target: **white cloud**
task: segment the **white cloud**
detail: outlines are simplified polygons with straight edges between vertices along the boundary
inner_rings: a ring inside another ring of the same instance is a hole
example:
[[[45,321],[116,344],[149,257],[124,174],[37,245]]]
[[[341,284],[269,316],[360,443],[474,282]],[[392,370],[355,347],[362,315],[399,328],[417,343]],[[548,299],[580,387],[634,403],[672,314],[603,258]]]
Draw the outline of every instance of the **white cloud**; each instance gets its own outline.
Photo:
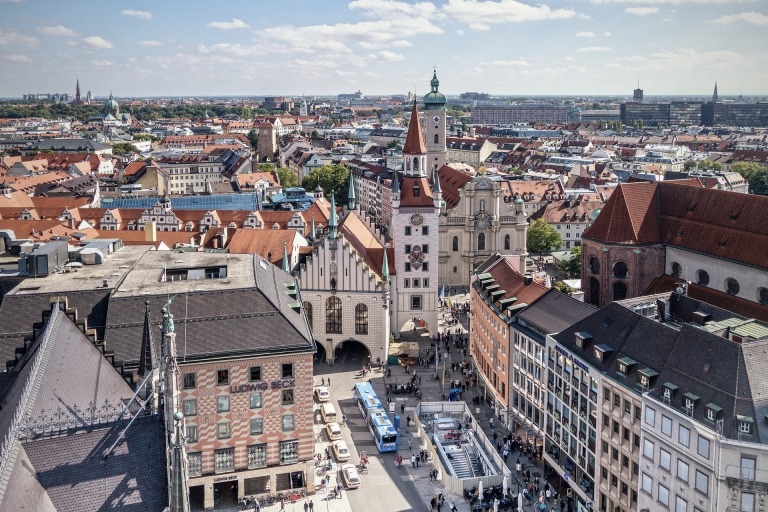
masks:
[[[36,44],[38,40],[34,37],[19,32],[13,31],[0,31],[0,45],[22,44],[23,45],[32,46]]]
[[[92,64],[96,67],[111,67],[114,63],[113,61],[105,60],[92,60]]]
[[[208,24],[209,27],[227,30],[246,28],[250,26],[242,20],[234,18],[230,21],[217,21],[209,23]]]
[[[428,17],[434,15],[437,9],[433,3],[429,2],[419,2],[412,4],[405,2],[393,0],[354,0],[347,6],[351,9],[360,9],[364,11],[366,16],[385,18],[392,16],[407,16]]]
[[[147,11],[131,10],[127,9],[121,11],[121,15],[126,16],[135,17],[139,19],[147,20],[153,18],[153,14]]]
[[[610,32],[604,32],[603,35],[607,37],[613,36],[612,35],[612,33]]]
[[[392,62],[405,60],[405,58],[402,54],[398,54],[394,52],[386,50],[381,50],[383,51],[378,52],[378,58],[381,60]]]
[[[660,12],[658,7],[630,7],[625,9],[626,13],[639,16],[644,16]]]
[[[465,33],[465,31],[461,29],[459,29],[456,31],[457,35],[464,35]]]
[[[164,46],[162,45],[164,44],[159,41],[155,40],[143,40],[138,42],[139,45],[146,47],[155,47]]]
[[[3,55],[3,59],[10,62],[19,63],[27,63],[32,61],[26,55],[18,54],[10,54],[8,55]]]
[[[590,38],[595,37],[595,33],[590,31],[579,31],[575,33],[576,38],[577,37],[581,37]]]
[[[500,60],[486,61],[480,61],[479,63],[484,66],[493,66],[516,67],[524,67],[530,65],[525,60],[519,59],[510,60],[498,59]]]
[[[756,12],[743,12],[738,14],[726,15],[709,21],[709,23],[722,24],[731,24],[737,22],[743,22],[754,25],[761,26],[768,26],[768,17],[764,14]]]
[[[546,5],[539,5],[533,6],[513,0],[448,0],[447,4],[442,7],[441,14],[454,21],[467,24],[471,28],[478,30],[487,30],[491,24],[559,19],[569,19],[577,16],[576,12],[571,8],[553,9]]]
[[[579,52],[588,52],[592,53],[605,52],[611,52],[614,50],[610,47],[600,46],[593,46],[589,47],[585,47],[579,48],[576,50]]]
[[[55,26],[46,26],[38,27],[38,32],[50,36],[60,36],[67,37],[76,36],[75,31],[69,28],[62,25],[57,25]]]
[[[92,48],[99,49],[110,49],[113,47],[113,43],[102,38],[98,36],[90,36],[83,39],[83,42],[88,46]]]
[[[690,3],[697,4],[718,4],[739,3],[756,1],[760,0],[591,0],[592,3],[601,4],[635,4],[658,5],[677,5]]]
[[[398,41],[393,41],[390,45],[390,46],[395,47],[412,47],[413,45],[412,43],[406,40],[400,40]]]

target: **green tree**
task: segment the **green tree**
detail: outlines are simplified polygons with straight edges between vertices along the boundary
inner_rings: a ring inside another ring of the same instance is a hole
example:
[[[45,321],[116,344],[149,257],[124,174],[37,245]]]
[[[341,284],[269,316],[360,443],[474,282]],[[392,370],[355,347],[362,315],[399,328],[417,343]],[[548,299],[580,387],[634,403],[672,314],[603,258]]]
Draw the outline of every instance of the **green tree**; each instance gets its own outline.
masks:
[[[308,191],[314,190],[318,184],[324,191],[325,197],[330,197],[332,191],[335,195],[337,204],[346,201],[347,191],[349,176],[349,171],[343,164],[335,164],[333,165],[325,165],[321,167],[313,169],[304,179],[302,183],[303,188]]]
[[[568,294],[568,295],[572,294],[575,290],[562,281],[556,281],[553,286],[554,289],[564,294]]]
[[[751,176],[767,168],[757,163],[753,162],[736,162],[731,165],[731,169],[733,172],[737,172],[743,177],[748,180],[749,180]]]
[[[693,160],[687,160],[686,162],[685,160],[683,167],[684,171],[689,171],[697,167],[697,162]]]
[[[251,129],[247,135],[247,137],[250,143],[252,148],[255,149],[258,147],[258,134],[255,130]]]
[[[537,219],[533,224],[529,225],[527,235],[527,245],[529,250],[539,253],[540,259],[545,254],[558,247],[563,243],[559,233],[543,219]]]
[[[112,153],[115,155],[120,156],[124,155],[128,153],[140,153],[140,151],[133,145],[129,143],[120,143],[112,145]]]
[[[762,195],[768,195],[768,168],[761,168],[755,172],[751,173],[748,179],[750,189],[753,194]]]
[[[296,187],[299,185],[298,176],[292,169],[284,167],[280,167],[275,170],[281,185],[284,189],[287,188]]]
[[[523,170],[518,167],[515,166],[515,167],[510,168],[509,173],[517,176],[521,175],[525,172]]]
[[[581,278],[581,246],[577,246],[571,250],[572,256],[570,259],[561,262],[560,266],[560,270],[566,274],[570,278]]]

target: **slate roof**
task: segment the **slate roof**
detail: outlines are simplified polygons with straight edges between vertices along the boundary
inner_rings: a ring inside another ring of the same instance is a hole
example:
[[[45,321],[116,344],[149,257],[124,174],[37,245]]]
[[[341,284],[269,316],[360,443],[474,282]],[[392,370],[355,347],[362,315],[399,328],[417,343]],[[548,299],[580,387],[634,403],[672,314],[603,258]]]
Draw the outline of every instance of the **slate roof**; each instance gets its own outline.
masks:
[[[550,334],[562,331],[580,321],[596,311],[595,307],[573,298],[554,289],[551,289],[515,317],[542,334]]]
[[[289,307],[295,300],[287,295],[285,283],[294,283],[293,277],[256,255],[250,256],[240,255],[250,261],[256,278],[230,274],[229,279],[200,280],[200,286],[207,285],[207,289],[196,289],[198,281],[182,281],[179,285],[175,282],[156,287],[141,285],[112,295],[109,302],[105,339],[108,350],[114,351],[116,359],[127,363],[129,367],[138,366],[143,326],[144,301],[149,300],[153,327],[159,330],[161,319],[158,313],[167,301],[169,294],[176,295],[170,309],[174,315],[179,361],[195,361],[215,357],[302,350],[314,351],[315,347],[303,316]],[[146,272],[152,264],[154,253],[146,253],[150,262],[138,263],[132,272]],[[238,255],[218,255],[221,263]]]

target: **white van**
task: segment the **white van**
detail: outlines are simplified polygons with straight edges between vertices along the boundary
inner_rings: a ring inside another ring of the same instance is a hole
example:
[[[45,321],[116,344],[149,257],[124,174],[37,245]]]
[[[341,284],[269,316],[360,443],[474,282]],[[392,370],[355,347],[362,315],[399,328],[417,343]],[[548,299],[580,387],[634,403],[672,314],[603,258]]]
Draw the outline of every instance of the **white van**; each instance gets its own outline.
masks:
[[[335,409],[332,403],[323,403],[320,410],[324,423],[337,422],[337,417]]]

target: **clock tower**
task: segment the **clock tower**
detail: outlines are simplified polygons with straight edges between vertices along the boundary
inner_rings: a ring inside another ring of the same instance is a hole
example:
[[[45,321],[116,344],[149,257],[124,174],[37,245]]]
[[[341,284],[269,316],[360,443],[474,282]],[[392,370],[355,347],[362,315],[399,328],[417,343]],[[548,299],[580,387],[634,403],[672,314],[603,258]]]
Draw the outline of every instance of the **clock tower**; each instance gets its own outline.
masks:
[[[431,91],[424,98],[425,119],[424,124],[424,130],[426,142],[428,167],[428,176],[431,176],[437,170],[446,164],[446,99],[444,95],[438,91],[439,83],[435,70],[431,83]]]
[[[404,149],[402,174],[396,172],[392,187],[392,240],[394,249],[396,272],[396,286],[393,295],[392,320],[390,324],[398,338],[406,321],[417,319],[418,325],[417,334],[424,334],[426,330],[433,334],[437,331],[439,214],[442,196],[436,172],[432,174],[417,105],[414,101]]]

